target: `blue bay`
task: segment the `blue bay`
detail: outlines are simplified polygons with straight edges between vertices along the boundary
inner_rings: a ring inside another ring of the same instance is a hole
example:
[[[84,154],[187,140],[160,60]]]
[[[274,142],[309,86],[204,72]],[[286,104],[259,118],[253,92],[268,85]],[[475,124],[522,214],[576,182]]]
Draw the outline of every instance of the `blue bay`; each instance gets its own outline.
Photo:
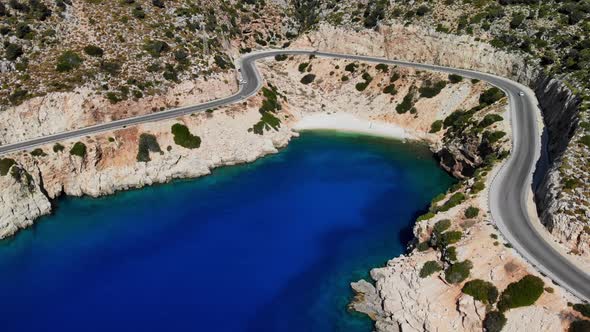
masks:
[[[438,167],[427,147],[372,137],[307,131],[279,153],[250,164],[218,169],[210,176],[125,192],[102,198],[64,198],[57,201],[55,214],[39,220],[35,226],[8,240],[0,241],[0,281],[2,285],[0,308],[0,325],[4,331],[361,331],[372,331],[372,323],[362,315],[348,312],[346,307],[352,296],[349,282],[368,277],[369,270],[404,252],[411,235],[414,218],[427,207],[431,198],[449,187],[454,181]]]

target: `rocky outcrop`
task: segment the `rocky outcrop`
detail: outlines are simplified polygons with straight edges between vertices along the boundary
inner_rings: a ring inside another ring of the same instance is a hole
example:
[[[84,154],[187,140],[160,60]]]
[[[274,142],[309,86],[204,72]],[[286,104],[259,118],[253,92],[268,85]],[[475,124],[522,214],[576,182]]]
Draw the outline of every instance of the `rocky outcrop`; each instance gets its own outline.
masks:
[[[40,174],[38,171],[31,175],[18,165],[13,165],[8,175],[0,176],[0,210],[0,239],[13,234],[19,229],[31,226],[36,219],[51,212],[51,205],[49,199],[43,192]]]
[[[578,145],[576,141],[582,134],[579,125],[581,100],[564,84],[557,80],[542,76],[535,83],[535,91],[538,96],[545,124],[545,133],[543,157],[538,165],[535,176],[537,183],[535,189],[535,197],[540,220],[555,237],[575,254],[590,255],[590,233],[586,222],[590,216],[590,209],[584,202],[588,202],[589,185],[584,178],[587,175],[579,170],[583,167],[583,160],[584,148]]]

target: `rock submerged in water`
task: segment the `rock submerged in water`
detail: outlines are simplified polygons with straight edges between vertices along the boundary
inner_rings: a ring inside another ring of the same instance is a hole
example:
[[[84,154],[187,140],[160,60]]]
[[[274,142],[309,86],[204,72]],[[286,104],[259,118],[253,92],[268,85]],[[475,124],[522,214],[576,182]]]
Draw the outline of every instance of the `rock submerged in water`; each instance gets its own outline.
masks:
[[[385,317],[382,307],[382,301],[379,296],[375,287],[370,283],[365,280],[359,280],[359,281],[351,283],[351,287],[355,293],[354,300],[349,305],[349,309],[366,314],[374,320],[379,320]]]

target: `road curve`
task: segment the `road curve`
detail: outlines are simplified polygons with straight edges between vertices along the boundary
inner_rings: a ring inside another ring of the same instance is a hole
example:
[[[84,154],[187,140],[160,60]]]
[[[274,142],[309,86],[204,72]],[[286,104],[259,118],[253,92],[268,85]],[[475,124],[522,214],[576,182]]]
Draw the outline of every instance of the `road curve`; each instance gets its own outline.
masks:
[[[519,253],[543,273],[581,299],[590,300],[590,275],[580,269],[560,253],[539,233],[527,211],[527,202],[531,191],[533,170],[540,154],[541,139],[538,131],[537,112],[537,101],[532,91],[519,83],[493,75],[475,71],[372,57],[302,50],[272,50],[252,53],[243,56],[239,61],[240,74],[246,82],[237,93],[231,96],[197,105],[178,108],[101,124],[29,140],[0,147],[0,155],[18,151],[29,150],[37,146],[123,128],[128,126],[174,118],[185,115],[239,102],[253,95],[260,89],[263,80],[255,65],[256,61],[280,54],[295,55],[311,55],[375,63],[380,63],[446,72],[485,81],[503,90],[509,96],[513,143],[512,153],[492,182],[489,195],[489,204],[493,219],[504,236]],[[520,90],[524,92],[524,96],[519,95]]]

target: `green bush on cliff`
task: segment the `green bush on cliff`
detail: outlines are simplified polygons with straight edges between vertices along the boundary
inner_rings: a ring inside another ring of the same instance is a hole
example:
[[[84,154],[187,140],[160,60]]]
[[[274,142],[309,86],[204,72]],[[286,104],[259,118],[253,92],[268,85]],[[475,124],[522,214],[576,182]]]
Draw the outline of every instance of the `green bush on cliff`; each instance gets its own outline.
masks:
[[[401,103],[400,104],[396,106],[396,112],[400,114],[403,114],[409,111],[413,106],[414,93],[412,88],[410,88],[410,90],[403,99]]]
[[[365,90],[368,86],[368,83],[366,82],[360,82],[355,85],[356,90],[361,92]]]
[[[455,74],[449,74],[448,78],[450,82],[454,84],[457,83],[461,82],[463,79],[463,77],[459,75]]]
[[[437,272],[442,270],[442,267],[438,262],[434,261],[427,261],[422,267],[419,273],[420,278],[425,278]]]
[[[531,275],[527,275],[520,280],[509,284],[505,290],[503,291],[498,304],[498,309],[503,312],[509,309],[527,306],[534,304],[539,297],[543,294],[544,288],[544,282],[538,277]]]
[[[488,89],[481,95],[480,96],[479,100],[480,104],[485,104],[490,105],[496,102],[504,97],[504,95],[503,91],[496,87],[493,87]]]
[[[444,219],[439,221],[434,225],[433,230],[433,232],[436,234],[440,234],[449,229],[451,225],[451,221],[448,219]]]
[[[571,323],[568,332],[586,332],[590,331],[590,321],[586,320],[576,320]]]
[[[503,117],[499,115],[495,114],[489,114],[485,116],[478,125],[479,128],[485,128],[491,125],[496,122],[502,121],[503,119]]]
[[[388,94],[394,95],[398,92],[397,91],[394,84],[389,84],[384,88],[383,93]]]
[[[189,130],[185,125],[181,124],[174,124],[171,129],[172,133],[174,136],[174,141],[176,144],[185,148],[192,149],[199,148],[201,143],[200,137],[191,134]]]
[[[418,222],[430,219],[434,217],[436,215],[432,212],[428,212],[418,217],[416,221]]]
[[[467,208],[464,214],[466,218],[474,218],[478,216],[479,212],[479,208],[478,208],[471,206]]]
[[[70,71],[71,70],[77,68],[82,64],[83,60],[78,54],[73,51],[68,50],[63,52],[57,59],[56,70],[60,72]]]
[[[162,152],[156,137],[151,134],[144,133],[140,135],[138,147],[138,151],[136,159],[139,162],[147,162],[151,161],[150,152]]]
[[[434,133],[438,132],[442,129],[443,125],[443,121],[441,120],[435,120],[431,125],[430,133]]]
[[[384,72],[388,72],[389,68],[389,66],[385,64],[381,63],[377,65],[376,66],[375,68],[380,71],[386,73]]]
[[[439,211],[443,211],[443,212],[447,211],[463,202],[465,200],[465,196],[463,193],[457,192],[452,195],[442,206],[437,209]]]
[[[590,318],[590,304],[586,303],[579,303],[573,305],[573,309],[577,311],[583,315],[584,316]]]
[[[62,144],[58,143],[54,143],[56,144],[53,146],[53,150],[55,154],[56,153],[64,151],[65,147]]]
[[[284,54],[278,54],[275,56],[275,60],[278,61],[284,61],[288,59],[288,55]]]
[[[441,249],[443,249],[447,247],[451,244],[453,244],[461,240],[462,236],[462,232],[460,231],[448,231],[441,234],[437,237],[437,241],[436,246]]]
[[[421,252],[428,250],[430,248],[429,241],[424,241],[417,244],[416,249]]]
[[[471,296],[476,300],[486,304],[491,304],[495,303],[498,297],[499,293],[497,288],[490,282],[479,279],[475,279],[468,282],[462,287],[462,292]]]
[[[456,247],[452,246],[446,248],[444,248],[442,258],[443,256],[443,260],[448,263],[451,264],[455,263],[457,260],[457,254]]]
[[[354,63],[350,63],[345,66],[345,71],[347,71],[353,73],[355,72],[358,67],[358,64]]]
[[[16,164],[15,160],[8,158],[2,158],[4,159],[0,159],[0,176],[4,176],[7,175],[11,167]]]
[[[586,135],[582,137],[581,137],[579,141],[582,144],[587,145],[585,146],[590,147],[590,135]]]
[[[304,76],[303,76],[300,82],[305,85],[307,85],[311,83],[315,80],[316,76],[317,75],[312,74],[308,74]]]
[[[506,135],[506,133],[502,131],[496,131],[492,132],[488,131],[485,131],[482,136],[482,139],[490,144],[494,144]]]
[[[84,143],[80,142],[76,142],[70,150],[70,154],[76,156],[83,158],[86,156],[87,150],[87,149]]]
[[[427,80],[424,85],[419,88],[419,92],[421,97],[428,98],[432,98],[439,94],[442,90],[442,89],[446,87],[447,82],[445,81],[439,81],[432,85]]]
[[[470,271],[473,266],[472,262],[468,260],[463,261],[455,263],[448,267],[445,271],[445,280],[450,283],[455,284],[459,283],[463,281],[469,277]]]
[[[491,311],[486,314],[486,315],[483,322],[483,326],[485,331],[488,332],[500,332],[503,328],[507,321],[507,320],[503,313],[496,311]]]
[[[31,151],[31,155],[34,157],[43,157],[48,155],[40,148],[38,148]]]

